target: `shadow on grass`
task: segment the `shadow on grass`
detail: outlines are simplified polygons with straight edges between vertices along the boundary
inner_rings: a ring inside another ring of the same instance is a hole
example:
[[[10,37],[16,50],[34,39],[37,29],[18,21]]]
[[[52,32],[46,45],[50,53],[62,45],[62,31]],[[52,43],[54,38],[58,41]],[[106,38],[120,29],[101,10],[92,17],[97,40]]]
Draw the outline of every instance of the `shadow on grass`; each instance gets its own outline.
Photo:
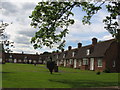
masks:
[[[107,82],[95,81],[91,80],[93,81],[87,80],[79,80],[75,81],[67,80],[55,80],[49,79],[49,81],[53,82],[66,84],[70,85],[71,88],[79,88],[92,87],[101,87],[114,86],[118,86],[118,83],[116,82]]]
[[[6,74],[9,73],[14,73],[16,72],[0,72],[1,73],[5,74],[6,73]]]
[[[51,75],[62,75],[59,73],[55,73],[55,72]]]

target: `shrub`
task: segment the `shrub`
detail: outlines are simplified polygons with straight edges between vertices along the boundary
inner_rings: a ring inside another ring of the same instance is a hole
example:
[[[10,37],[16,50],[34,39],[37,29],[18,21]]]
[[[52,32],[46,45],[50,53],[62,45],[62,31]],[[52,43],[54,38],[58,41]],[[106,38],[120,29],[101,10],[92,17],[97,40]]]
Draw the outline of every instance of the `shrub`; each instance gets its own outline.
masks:
[[[95,74],[100,75],[102,73],[99,71]]]
[[[107,68],[102,72],[106,73],[110,73],[110,69]]]

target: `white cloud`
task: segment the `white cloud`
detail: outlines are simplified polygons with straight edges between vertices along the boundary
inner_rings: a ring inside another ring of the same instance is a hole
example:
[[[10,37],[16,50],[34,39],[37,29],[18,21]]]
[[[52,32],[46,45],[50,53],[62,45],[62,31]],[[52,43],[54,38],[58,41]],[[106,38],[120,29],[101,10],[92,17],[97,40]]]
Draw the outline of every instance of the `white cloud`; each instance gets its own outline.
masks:
[[[30,21],[29,17],[31,14],[31,13],[38,1],[39,0],[34,0],[34,3],[33,0],[14,0],[2,0],[2,2],[5,2],[5,5],[2,10],[2,15],[1,13],[0,17],[2,17],[3,21],[10,23],[13,22],[13,24],[11,24],[6,28],[6,32],[5,32],[8,37],[9,35],[9,40],[16,42],[14,44],[15,48],[13,48],[14,53],[15,52],[20,52],[20,54],[23,50],[26,53],[36,53],[36,52],[40,53],[45,51],[49,51],[52,52],[52,51],[57,49],[55,48],[57,45],[52,49],[47,48],[49,47],[44,47],[41,49],[34,50],[34,49],[31,43],[30,42],[30,38],[34,36],[34,35],[37,30],[31,27],[30,25],[31,19]],[[101,12],[100,12],[94,17],[98,20],[94,20],[92,17],[92,22],[96,21],[98,21],[90,25],[83,25],[81,21],[80,20],[75,18],[75,24],[69,27],[69,33],[66,38],[66,46],[69,46],[69,44],[75,45],[72,47],[76,46],[76,43],[81,42],[87,41],[91,41],[92,36],[93,37],[96,37],[101,40],[106,40],[111,39],[111,37],[104,28],[104,24],[102,23],[101,19],[103,19],[106,14],[107,13],[103,11]]]
[[[106,40],[113,39],[112,35],[104,35],[106,36],[103,36],[103,38],[99,39],[103,41]]]

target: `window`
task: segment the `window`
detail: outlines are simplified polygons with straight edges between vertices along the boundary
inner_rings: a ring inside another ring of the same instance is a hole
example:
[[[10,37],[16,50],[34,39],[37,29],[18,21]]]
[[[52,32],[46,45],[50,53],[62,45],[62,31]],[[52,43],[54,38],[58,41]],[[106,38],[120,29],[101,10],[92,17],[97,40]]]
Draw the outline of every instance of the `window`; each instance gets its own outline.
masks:
[[[102,67],[102,59],[98,59],[98,67]]]
[[[75,52],[72,52],[72,57],[76,56],[75,55]]]
[[[114,59],[113,63],[113,67],[115,67],[115,63],[116,64]]]
[[[27,57],[27,56],[25,56],[24,58],[26,61]]]
[[[74,63],[72,61],[74,60],[70,59],[70,64]]]
[[[87,55],[90,55],[90,49],[87,49]]]
[[[64,53],[63,57],[64,59],[66,55]]]
[[[57,54],[57,60],[59,56]]]
[[[19,59],[18,62],[19,62],[23,61]]]
[[[83,60],[83,65],[88,65],[88,60],[89,59],[85,58]]]
[[[10,59],[12,59],[12,55],[10,55]]]
[[[2,62],[2,58],[0,58],[0,64]]]
[[[81,66],[82,65],[82,61],[80,59],[79,61],[79,66]]]
[[[39,60],[41,60],[41,57],[39,57]]]

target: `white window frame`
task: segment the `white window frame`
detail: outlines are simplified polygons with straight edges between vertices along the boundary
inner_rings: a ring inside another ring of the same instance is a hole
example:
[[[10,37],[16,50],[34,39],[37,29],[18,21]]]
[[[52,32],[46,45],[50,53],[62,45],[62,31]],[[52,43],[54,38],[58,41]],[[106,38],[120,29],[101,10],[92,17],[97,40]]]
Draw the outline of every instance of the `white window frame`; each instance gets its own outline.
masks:
[[[72,64],[73,59],[70,59],[70,64]]]
[[[76,56],[75,55],[75,52],[72,52],[72,57]]]
[[[2,58],[0,58],[0,63],[2,63]]]
[[[18,62],[22,62],[21,58],[20,60],[19,58]]]
[[[97,61],[97,65],[98,67],[102,67],[103,65],[102,59],[100,57]]]
[[[90,55],[90,49],[87,49],[86,53],[88,54],[86,55]]]
[[[83,58],[83,65],[88,65],[88,58]]]
[[[79,66],[82,66],[82,60],[80,58],[79,62]]]
[[[27,60],[31,63],[33,61],[31,60]]]
[[[63,54],[63,58],[65,58],[66,54]]]
[[[10,59],[12,59],[12,57],[14,56],[10,55]]]
[[[116,63],[114,59],[113,63],[113,67],[116,67]]]
[[[59,56],[57,53],[57,58],[58,60]]]
[[[27,56],[26,57],[25,55],[24,60],[27,60]]]

